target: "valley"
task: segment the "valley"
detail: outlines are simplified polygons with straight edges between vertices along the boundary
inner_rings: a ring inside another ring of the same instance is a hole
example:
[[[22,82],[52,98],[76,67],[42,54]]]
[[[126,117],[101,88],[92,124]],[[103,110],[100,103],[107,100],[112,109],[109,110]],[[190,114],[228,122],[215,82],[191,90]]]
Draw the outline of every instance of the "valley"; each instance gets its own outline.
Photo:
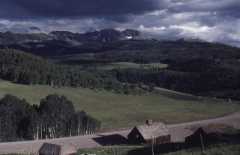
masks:
[[[4,148],[7,152],[11,152],[9,146],[17,144],[14,150],[21,152],[28,152],[32,149],[38,150],[44,142],[58,143],[63,147],[69,148],[70,143],[76,143],[77,148],[103,147],[94,138],[105,138],[112,134],[127,134],[132,127],[144,124],[145,120],[152,120],[157,123],[161,122],[166,123],[169,128],[172,137],[171,142],[175,143],[180,139],[185,142],[186,134],[190,134],[184,127],[198,124],[200,126],[213,123],[224,123],[239,128],[240,92],[240,61],[240,49],[223,44],[184,39],[164,41],[141,38],[139,32],[132,30],[120,31],[112,29],[107,29],[83,34],[63,31],[58,31],[47,34],[28,34],[0,33],[0,99],[1,112],[0,121],[9,123],[0,124],[0,128],[2,132],[1,141],[0,147]],[[111,140],[110,144],[119,142],[117,140]],[[7,143],[10,141],[24,141],[13,143]],[[119,149],[125,149],[120,145]],[[231,122],[225,121],[230,118]],[[26,124],[22,127],[22,122]]]
[[[240,8],[240,0],[119,0],[0,0],[0,155],[240,155]]]

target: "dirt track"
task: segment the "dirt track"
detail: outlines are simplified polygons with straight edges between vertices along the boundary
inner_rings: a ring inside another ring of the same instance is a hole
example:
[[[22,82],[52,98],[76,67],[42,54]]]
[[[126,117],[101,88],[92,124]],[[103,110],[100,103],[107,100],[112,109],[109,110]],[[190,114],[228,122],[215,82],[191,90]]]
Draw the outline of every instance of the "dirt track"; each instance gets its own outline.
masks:
[[[120,130],[122,131],[109,132],[93,135],[83,136],[71,137],[55,139],[50,140],[28,141],[20,142],[0,143],[0,154],[19,153],[25,153],[27,154],[31,153],[35,153],[38,151],[42,144],[46,142],[61,145],[62,147],[63,154],[68,154],[72,153],[78,149],[83,148],[91,148],[103,146],[104,145],[100,142],[103,137],[107,137],[113,135],[126,137],[129,132],[129,130]],[[200,125],[204,125],[212,123],[220,123],[233,126],[238,129],[240,129],[240,112],[236,113],[222,117],[211,119],[199,121],[185,123],[170,125],[168,125],[170,132],[172,136],[172,141],[176,142],[181,141],[183,141],[185,137],[191,134],[190,130],[186,129],[187,127],[192,126]]]

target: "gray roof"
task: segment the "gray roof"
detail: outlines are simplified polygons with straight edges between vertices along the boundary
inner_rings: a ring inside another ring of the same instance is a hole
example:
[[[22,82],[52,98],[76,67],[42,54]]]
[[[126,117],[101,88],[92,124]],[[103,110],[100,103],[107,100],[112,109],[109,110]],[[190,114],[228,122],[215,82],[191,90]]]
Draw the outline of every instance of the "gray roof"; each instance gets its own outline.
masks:
[[[230,126],[223,124],[211,124],[207,125],[201,126],[196,126],[189,129],[192,130],[194,132],[195,132],[201,129],[202,130],[206,133],[209,134],[213,133],[226,134],[237,133],[238,131],[238,130],[231,126]]]
[[[78,144],[75,144],[75,145],[71,143],[72,144],[67,145],[63,145],[61,149],[61,154],[63,155],[67,155],[76,154],[77,153],[77,149],[76,145]]]
[[[169,132],[169,131],[166,125],[162,123],[158,123],[156,124],[148,125],[144,125],[138,126],[136,127],[141,134],[145,140],[156,138],[158,137],[170,135]]]
[[[50,155],[59,155],[61,150],[61,146],[59,145],[47,143],[44,143],[40,149],[39,152],[39,154]]]

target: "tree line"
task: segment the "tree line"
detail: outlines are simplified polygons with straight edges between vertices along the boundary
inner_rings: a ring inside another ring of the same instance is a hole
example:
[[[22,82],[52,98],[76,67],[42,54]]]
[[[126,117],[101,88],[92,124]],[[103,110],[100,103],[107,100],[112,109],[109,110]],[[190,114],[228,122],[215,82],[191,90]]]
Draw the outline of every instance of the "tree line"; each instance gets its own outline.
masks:
[[[83,135],[87,134],[91,134],[95,132],[99,129],[101,124],[100,122],[83,111],[75,111],[73,103],[63,96],[54,95],[50,95],[45,98],[41,100],[39,105],[30,105],[26,100],[17,98],[17,97],[11,95],[7,95],[0,100],[0,142],[8,141],[29,140],[33,140],[51,138],[57,138],[61,137]]]
[[[192,94],[199,95],[204,95],[202,96],[208,95],[216,97],[227,98],[239,99],[239,94],[240,82],[240,70],[233,67],[231,68],[225,68],[226,64],[211,64],[208,62],[197,60],[196,61],[174,64],[170,64],[167,69],[154,70],[146,69],[116,69],[114,70],[116,78],[121,82],[126,83],[138,84],[142,84],[154,87],[160,87]]]
[[[26,84],[30,85],[39,84],[48,85],[54,87],[70,86],[71,87],[79,87],[95,89],[102,89],[114,91],[123,93],[129,90],[138,91],[133,85],[121,82],[116,79],[113,74],[109,71],[88,70],[79,66],[74,66],[58,64],[53,63],[43,58],[30,54],[20,51],[12,49],[2,49],[0,52],[0,78],[6,80],[11,81],[15,83]]]

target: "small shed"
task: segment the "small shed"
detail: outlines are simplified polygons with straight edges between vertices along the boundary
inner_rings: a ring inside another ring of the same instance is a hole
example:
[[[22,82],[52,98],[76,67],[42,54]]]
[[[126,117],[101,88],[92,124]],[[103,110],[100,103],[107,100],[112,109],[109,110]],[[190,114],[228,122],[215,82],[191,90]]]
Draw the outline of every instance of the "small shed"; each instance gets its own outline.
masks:
[[[206,144],[206,145],[222,141],[227,140],[231,140],[231,135],[235,135],[237,132],[238,131],[234,128],[223,124],[212,124],[208,125],[199,127],[191,127],[193,128],[189,129],[193,131],[193,134],[187,137],[186,138],[185,140],[186,144],[191,145],[201,145]]]
[[[39,150],[39,155],[61,155],[61,146],[59,145],[47,143],[44,143],[40,149]]]
[[[134,144],[163,144],[170,143],[171,141],[171,137],[169,131],[167,127],[164,123],[157,123],[155,124],[151,122],[153,121],[147,121],[145,125],[137,126],[132,129],[128,136],[128,139],[129,143]]]

